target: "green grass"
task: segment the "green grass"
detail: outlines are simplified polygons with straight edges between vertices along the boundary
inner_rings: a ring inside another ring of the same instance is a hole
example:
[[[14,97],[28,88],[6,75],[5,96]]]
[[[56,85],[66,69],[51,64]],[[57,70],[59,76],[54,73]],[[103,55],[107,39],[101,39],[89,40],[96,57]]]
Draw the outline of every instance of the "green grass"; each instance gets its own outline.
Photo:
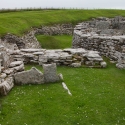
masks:
[[[2,13],[1,11],[0,16],[0,36],[2,36],[6,34],[7,33],[11,33],[17,35],[22,35],[26,32],[32,28],[30,27],[38,27],[42,25],[51,25],[60,23],[71,23],[75,24],[82,21],[92,19],[90,18],[102,16],[107,17],[121,16],[125,16],[125,10],[107,10],[109,9],[102,10],[104,9],[96,10],[72,10],[68,9],[70,10],[48,10],[30,11],[26,11]]]
[[[49,49],[63,49],[67,47],[68,48],[72,47],[71,46],[72,36],[65,35],[57,36],[51,36],[40,35],[36,36],[38,41],[39,41],[42,47],[42,48]]]
[[[125,70],[120,70],[115,68],[114,64],[108,63],[108,67],[104,69],[88,68],[79,68],[63,67],[58,67],[58,73],[62,73],[64,77],[64,82],[66,83],[72,94],[72,96],[68,95],[66,91],[62,87],[61,83],[55,83],[39,85],[33,85],[15,86],[10,93],[6,96],[0,96],[0,124],[3,125],[124,125],[125,123],[125,75]],[[13,33],[17,35],[21,35],[32,27],[36,27],[42,25],[51,25],[55,23],[66,23],[70,22],[75,24],[75,23],[95,17],[101,16],[112,17],[119,15],[125,16],[125,10],[47,10],[43,11],[28,11],[5,13],[0,13],[0,35],[2,36],[8,32]],[[45,48],[65,48],[70,46],[71,36],[65,36],[67,35],[59,36],[44,36],[40,35],[42,36],[37,36],[37,38]],[[26,70],[30,69],[33,66],[35,66],[42,71],[43,71],[42,67],[37,65],[30,64],[26,66]],[[51,45],[55,44],[55,46]]]
[[[125,125],[125,88],[125,80],[124,73],[125,75],[125,70],[120,70],[116,68],[110,63],[106,69],[86,68],[58,67],[58,73],[62,73],[64,77],[64,82],[66,83],[72,94],[72,96],[68,95],[66,91],[62,87],[61,83],[56,83],[40,85],[33,85],[15,86],[8,96],[0,98],[1,105],[0,110],[0,124],[3,125],[34,125],[78,125],[76,124],[83,125],[121,125]],[[29,69],[34,65],[27,65],[25,69]],[[38,67],[42,72],[42,67],[37,65],[37,69]]]

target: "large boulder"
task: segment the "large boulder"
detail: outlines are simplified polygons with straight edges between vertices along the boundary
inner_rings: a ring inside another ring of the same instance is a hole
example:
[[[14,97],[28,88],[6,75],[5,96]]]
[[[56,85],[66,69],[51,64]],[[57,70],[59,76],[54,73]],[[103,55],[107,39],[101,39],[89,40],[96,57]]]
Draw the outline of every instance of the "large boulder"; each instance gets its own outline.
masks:
[[[15,75],[14,73],[15,84],[19,85],[26,84],[40,84],[44,83],[44,77],[43,73],[34,67],[33,66],[30,70],[16,73]]]

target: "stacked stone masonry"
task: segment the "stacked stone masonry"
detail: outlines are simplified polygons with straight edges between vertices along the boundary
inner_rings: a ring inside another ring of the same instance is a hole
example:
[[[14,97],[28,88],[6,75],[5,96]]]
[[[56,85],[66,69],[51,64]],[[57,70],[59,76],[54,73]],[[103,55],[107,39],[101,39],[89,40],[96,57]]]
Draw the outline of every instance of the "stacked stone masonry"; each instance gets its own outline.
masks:
[[[123,17],[108,18],[102,17],[98,17],[100,18],[94,19],[91,21],[83,22],[78,24],[74,29],[73,40],[72,44],[72,48],[84,48],[88,50],[90,50],[99,51],[101,55],[108,57],[112,61],[117,62],[117,65],[115,65],[119,68],[125,68],[125,18]]]
[[[14,57],[17,52],[20,56],[22,54],[22,57],[24,56],[24,58],[26,57],[25,61],[27,59],[26,52],[23,56],[23,53],[19,50],[10,50],[7,48],[3,46],[0,46],[0,79],[0,94],[3,95],[7,95],[9,91],[13,88],[15,84],[19,85],[26,84],[41,84],[49,82],[57,82],[61,80],[62,80],[62,74],[56,74],[56,63],[48,64],[44,64],[42,65],[44,69],[44,73],[43,73],[37,69],[36,68],[32,68],[32,69],[28,71],[24,71],[24,61],[21,57],[20,60],[15,60]],[[37,51],[35,49],[32,51],[36,52],[41,49],[37,49]],[[28,53],[27,54],[28,56]],[[50,72],[47,72],[48,71]]]
[[[63,79],[62,76],[62,74],[56,74],[56,65],[63,65],[75,67],[79,67],[83,65],[85,66],[92,67],[102,67],[102,68],[106,67],[106,63],[104,62],[102,58],[97,51],[89,51],[81,48],[75,49],[65,49],[63,50],[59,49],[55,50],[37,49],[17,49],[11,50],[3,46],[0,46],[1,53],[0,54],[0,94],[5,95],[14,87],[14,84],[20,85],[25,84],[41,84],[51,82],[57,82]],[[28,71],[24,71],[24,63],[36,63],[42,66],[43,66],[44,72],[45,73],[40,72],[38,69],[34,68]]]
[[[14,48],[12,49],[16,48],[20,49],[29,48],[41,48],[41,46],[39,42],[37,40],[35,36],[36,35],[40,34],[47,35],[62,35],[64,34],[71,35],[73,34],[73,30],[74,28],[72,24],[55,24],[57,25],[49,26],[42,26],[38,28],[31,28],[31,30],[21,37],[17,36],[14,35],[9,33],[0,39],[0,45],[6,46],[9,49]]]
[[[49,26],[45,26],[40,28],[35,28],[33,29],[25,35],[21,37],[16,36],[11,34],[7,34],[7,35],[0,39],[0,93],[5,96],[14,86],[14,84],[20,85],[25,84],[41,84],[49,82],[56,82],[62,79],[62,74],[56,74],[56,65],[62,65],[76,67],[86,66],[89,67],[102,67],[102,68],[106,67],[106,62],[104,62],[101,56],[102,55],[110,58],[111,61],[117,62],[116,66],[121,69],[125,69],[125,18],[119,17],[109,19],[109,18],[100,17],[91,21],[84,22],[77,25],[74,29],[74,33],[72,32],[74,27],[70,24]],[[35,36],[36,34],[53,35],[59,35],[66,34],[71,35],[74,34],[73,39],[72,46],[72,50],[71,48],[65,49],[49,50],[45,49],[41,49],[41,47]],[[36,63],[44,67],[44,73],[40,72],[38,69],[34,68],[28,71],[24,71],[24,63]]]
[[[74,49],[69,48],[65,49],[57,49],[53,50],[39,49],[21,49],[19,53],[13,54],[13,57],[15,61],[23,61],[25,63],[36,63],[40,65],[47,64],[56,63],[58,65],[62,65],[76,67],[86,66],[89,67],[106,67],[101,63],[104,62],[102,58],[99,54],[99,52],[95,51],[89,51],[82,48]]]

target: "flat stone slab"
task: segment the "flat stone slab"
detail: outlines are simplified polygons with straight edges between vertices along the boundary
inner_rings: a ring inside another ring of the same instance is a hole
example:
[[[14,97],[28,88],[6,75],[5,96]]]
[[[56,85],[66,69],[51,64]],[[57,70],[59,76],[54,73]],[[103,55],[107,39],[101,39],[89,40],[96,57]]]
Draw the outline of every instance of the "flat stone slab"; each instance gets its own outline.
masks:
[[[32,54],[26,53],[28,54],[23,54],[23,57],[33,58],[35,56]]]
[[[42,52],[46,50],[47,49],[21,49],[22,52],[27,52],[31,53],[38,52]]]
[[[86,53],[87,51],[86,50],[82,48],[74,49],[69,48],[67,49],[62,50],[65,52],[70,52],[71,54],[75,54],[78,53],[76,54],[80,53],[83,54],[81,53]]]
[[[43,52],[34,52],[33,55],[43,55],[45,53]]]
[[[21,61],[15,61],[9,64],[11,65],[8,67],[13,67],[18,66],[24,63]]]

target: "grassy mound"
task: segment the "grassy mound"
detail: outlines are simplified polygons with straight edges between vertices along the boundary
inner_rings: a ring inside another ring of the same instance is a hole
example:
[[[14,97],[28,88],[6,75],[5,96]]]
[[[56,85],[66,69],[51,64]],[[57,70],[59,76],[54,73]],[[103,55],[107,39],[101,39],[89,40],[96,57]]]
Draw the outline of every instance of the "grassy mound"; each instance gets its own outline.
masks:
[[[50,10],[28,11],[12,12],[8,12],[4,13],[0,12],[0,36],[2,36],[6,34],[7,33],[11,33],[17,35],[21,35],[25,33],[27,31],[31,29],[31,27],[38,27],[42,25],[49,25],[61,23],[71,23],[75,24],[82,21],[101,16],[108,17],[121,16],[125,16],[125,10],[105,10],[101,9],[103,10]]]

